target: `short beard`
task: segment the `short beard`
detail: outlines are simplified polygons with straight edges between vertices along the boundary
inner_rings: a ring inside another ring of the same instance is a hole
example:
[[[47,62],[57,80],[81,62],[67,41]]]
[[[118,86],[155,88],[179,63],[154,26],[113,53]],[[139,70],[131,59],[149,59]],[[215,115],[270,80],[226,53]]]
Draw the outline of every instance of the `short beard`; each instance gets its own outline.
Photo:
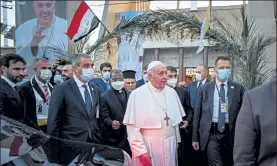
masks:
[[[8,71],[7,74],[7,78],[11,81],[16,84],[17,83],[22,81],[23,80],[23,76],[21,80],[20,77],[21,76],[16,77],[12,76]]]

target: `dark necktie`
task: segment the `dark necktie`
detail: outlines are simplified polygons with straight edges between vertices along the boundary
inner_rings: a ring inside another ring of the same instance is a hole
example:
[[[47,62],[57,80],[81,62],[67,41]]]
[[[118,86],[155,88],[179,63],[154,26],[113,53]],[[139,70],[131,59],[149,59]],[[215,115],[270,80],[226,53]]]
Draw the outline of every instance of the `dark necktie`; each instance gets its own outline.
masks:
[[[226,114],[225,112],[221,112],[221,103],[225,103],[226,101],[225,97],[225,93],[224,84],[221,84],[220,91],[220,97],[219,95],[220,99],[219,106],[218,123],[218,131],[222,133],[225,129],[225,114]]]
[[[89,113],[91,112],[92,108],[92,100],[89,93],[87,86],[88,85],[83,85],[83,86],[85,90],[84,94],[85,96],[86,111]]]
[[[202,81],[200,81],[198,85],[197,89],[202,85]]]
[[[109,82],[106,82],[106,88],[109,89],[110,89],[110,87]]]

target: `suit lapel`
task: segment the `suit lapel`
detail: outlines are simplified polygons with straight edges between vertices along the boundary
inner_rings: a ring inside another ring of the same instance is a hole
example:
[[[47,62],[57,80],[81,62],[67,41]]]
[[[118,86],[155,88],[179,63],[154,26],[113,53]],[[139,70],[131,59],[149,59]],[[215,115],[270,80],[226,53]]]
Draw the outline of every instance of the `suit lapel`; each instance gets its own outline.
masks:
[[[19,91],[17,91],[12,88],[12,94],[16,100],[15,99],[16,104],[19,109],[20,110],[21,110],[23,105],[22,106],[23,102],[23,98],[21,98],[21,94],[20,96]]]
[[[94,115],[95,112],[92,110],[95,110],[95,108],[98,104],[97,100],[98,96],[98,95],[91,85],[89,84],[88,83],[89,87],[89,88],[92,99],[93,104],[92,109],[90,113],[90,116]]]
[[[70,84],[71,88],[75,95],[78,99],[83,108],[83,112],[87,113],[85,114],[88,115],[86,110],[86,106],[80,91],[79,88],[73,78],[69,81],[69,86]]]
[[[32,85],[33,87],[44,101],[45,103],[46,101],[46,100],[43,92],[39,86],[35,79],[35,76],[32,81]]]
[[[53,89],[52,85],[49,83],[47,84],[49,88],[51,93],[52,93],[52,89]]]
[[[212,118],[213,114],[213,110],[214,96],[215,86],[216,82],[214,81],[209,85],[210,87],[208,89],[208,93],[206,94],[211,96],[207,96],[209,101],[209,103],[208,101],[209,105],[210,109],[209,108],[211,115]]]
[[[230,112],[230,110],[232,102],[234,92],[235,88],[232,81],[228,81],[228,88],[227,92],[228,100],[228,109],[229,111],[227,112]]]
[[[114,102],[123,114],[124,116],[124,111],[120,103],[120,101],[118,97],[113,90],[110,90],[111,94],[110,92],[111,96],[110,96],[113,101],[114,99]],[[122,93],[124,93],[123,91]]]
[[[16,100],[11,100],[11,102],[15,102],[15,103],[18,108],[18,110],[21,110],[22,109],[21,105],[22,107],[21,103],[22,105],[22,99],[19,94],[19,92],[14,89],[10,84],[0,77],[0,78],[7,88],[7,91],[11,92],[11,94],[15,99]]]

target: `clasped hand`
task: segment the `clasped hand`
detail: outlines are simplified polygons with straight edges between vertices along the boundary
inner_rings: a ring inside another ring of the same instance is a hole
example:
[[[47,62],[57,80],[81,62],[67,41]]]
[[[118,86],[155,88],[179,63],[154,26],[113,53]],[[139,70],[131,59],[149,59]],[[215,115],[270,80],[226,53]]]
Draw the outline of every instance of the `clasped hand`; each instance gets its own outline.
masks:
[[[120,128],[120,124],[121,125],[119,121],[115,120],[112,122],[112,128],[116,130]]]

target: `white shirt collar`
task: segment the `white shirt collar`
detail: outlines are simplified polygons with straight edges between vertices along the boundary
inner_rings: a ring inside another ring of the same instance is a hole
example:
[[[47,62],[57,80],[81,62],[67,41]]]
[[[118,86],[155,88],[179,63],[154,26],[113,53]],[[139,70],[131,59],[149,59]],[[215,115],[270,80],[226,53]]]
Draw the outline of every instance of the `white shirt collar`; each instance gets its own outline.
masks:
[[[41,82],[35,75],[35,79],[38,84],[40,88],[44,89],[44,87],[45,85],[48,86],[47,81],[45,84]]]
[[[11,81],[7,78],[5,76],[1,75],[1,78],[5,80],[10,86],[14,88],[16,85],[16,84]]]
[[[216,79],[216,84],[219,88],[221,86],[222,82],[218,81],[218,79]],[[225,80],[227,81],[223,82],[224,85],[227,86],[228,80]]]
[[[103,83],[107,83],[107,82],[101,75],[101,79],[105,82]]]
[[[73,74],[73,78],[75,81],[78,87],[80,88],[84,85],[87,85],[88,87],[88,82],[84,84],[84,83],[77,78],[75,74]]]
[[[198,81],[198,85],[201,81],[202,85],[206,83],[206,77],[204,80]]]
[[[147,83],[149,86],[152,92],[153,91],[155,93],[160,93],[164,91],[164,89],[160,90],[154,87],[150,81],[147,82]]]

